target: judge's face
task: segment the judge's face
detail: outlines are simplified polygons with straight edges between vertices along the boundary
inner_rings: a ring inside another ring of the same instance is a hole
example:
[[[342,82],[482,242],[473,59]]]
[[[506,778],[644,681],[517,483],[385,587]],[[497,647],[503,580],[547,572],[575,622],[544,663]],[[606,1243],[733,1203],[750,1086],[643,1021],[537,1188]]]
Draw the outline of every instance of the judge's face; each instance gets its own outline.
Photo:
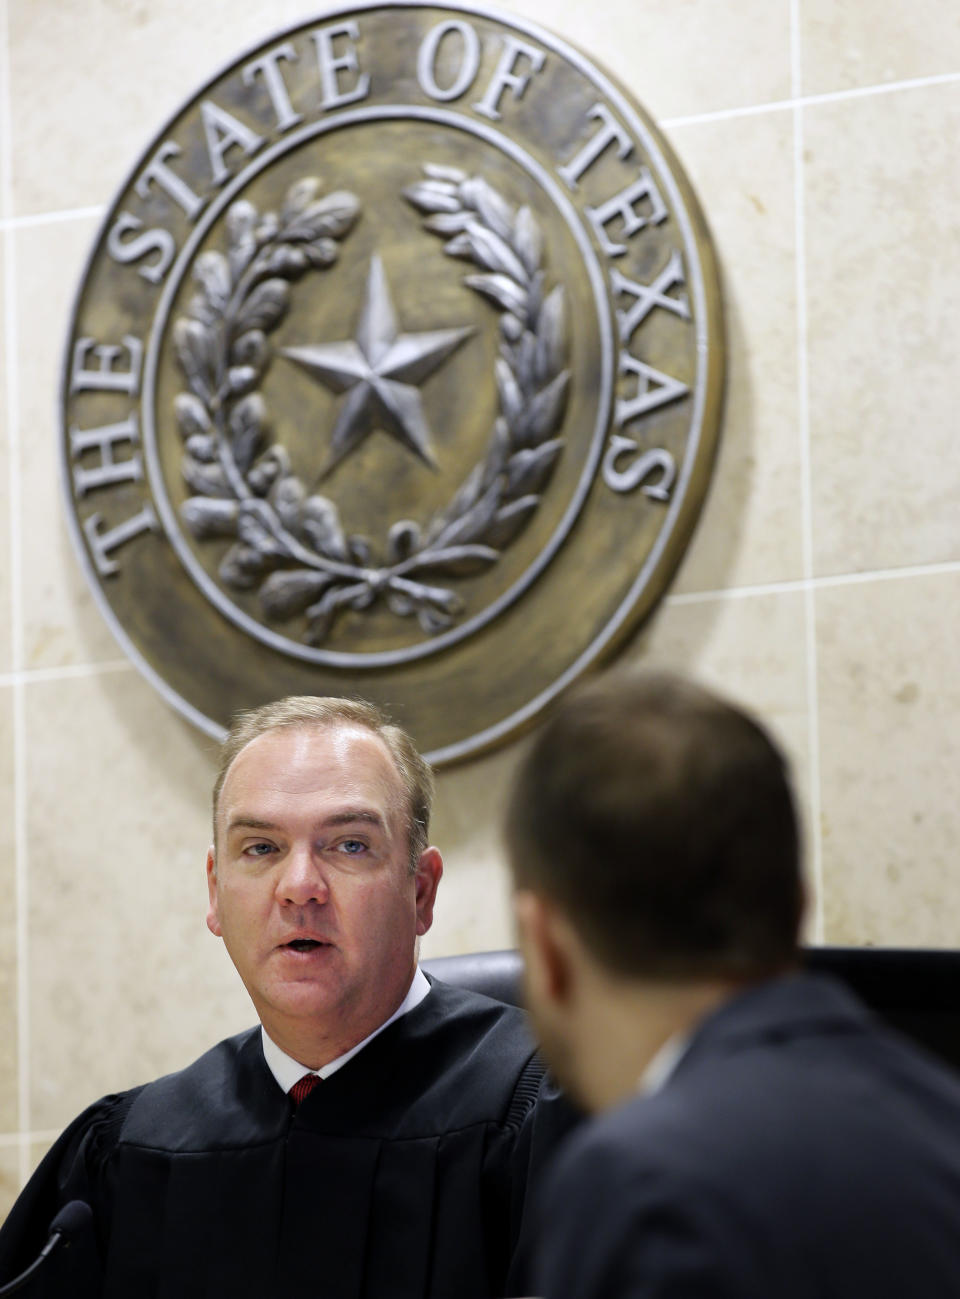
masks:
[[[411,874],[404,790],[389,750],[373,732],[352,724],[277,729],[258,736],[240,752],[227,772],[218,807],[215,847],[208,856],[209,929],[222,938],[268,1033],[284,1050],[316,1068],[324,1060],[303,1059],[304,1053],[332,1058],[372,1032],[402,1001],[415,969],[417,936],[428,930],[442,865],[436,849],[427,849]]]

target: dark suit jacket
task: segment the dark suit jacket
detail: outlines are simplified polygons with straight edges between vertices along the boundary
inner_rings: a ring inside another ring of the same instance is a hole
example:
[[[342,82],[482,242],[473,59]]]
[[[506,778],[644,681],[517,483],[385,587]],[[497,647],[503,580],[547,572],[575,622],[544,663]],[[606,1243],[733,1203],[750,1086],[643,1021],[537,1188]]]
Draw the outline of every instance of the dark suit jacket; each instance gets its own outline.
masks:
[[[700,1026],[675,1072],[659,1094],[637,1098],[580,1129],[561,1151],[541,1205],[531,1293],[551,1299],[897,1299],[956,1299],[960,1294],[960,1079],[884,1028],[840,986],[822,977],[797,974],[751,989],[723,1006]]]

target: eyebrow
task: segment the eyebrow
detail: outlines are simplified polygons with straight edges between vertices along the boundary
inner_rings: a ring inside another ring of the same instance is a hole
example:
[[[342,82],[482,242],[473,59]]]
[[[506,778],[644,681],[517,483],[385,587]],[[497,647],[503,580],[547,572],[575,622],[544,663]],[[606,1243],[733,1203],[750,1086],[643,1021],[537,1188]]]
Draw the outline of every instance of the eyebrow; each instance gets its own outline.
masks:
[[[319,823],[323,827],[334,827],[356,823],[367,824],[381,828],[385,827],[384,819],[380,814],[368,809],[347,809],[325,818]]]
[[[385,822],[380,814],[368,809],[347,809],[334,813],[320,821],[318,828],[335,827],[352,824],[366,824],[379,828],[385,828]],[[227,835],[238,829],[251,829],[268,831],[280,829],[278,823],[256,817],[241,814],[231,819],[226,828]]]
[[[276,824],[270,821],[257,818],[250,816],[241,815],[232,818],[226,827],[226,831],[229,835],[233,830],[240,828],[267,830],[272,830],[278,828]]]

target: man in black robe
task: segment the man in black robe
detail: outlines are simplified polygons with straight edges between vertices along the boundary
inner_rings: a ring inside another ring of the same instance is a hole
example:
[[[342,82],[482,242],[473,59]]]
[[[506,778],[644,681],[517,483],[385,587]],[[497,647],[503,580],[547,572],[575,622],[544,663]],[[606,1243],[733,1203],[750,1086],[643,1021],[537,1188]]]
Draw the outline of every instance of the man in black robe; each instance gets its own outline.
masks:
[[[429,928],[443,863],[427,837],[432,788],[431,774],[407,737],[367,704],[310,697],[284,700],[239,718],[224,746],[214,797],[214,844],[208,853],[209,927],[225,944],[257,1011],[262,1026],[223,1042],[180,1073],[95,1103],[62,1134],[19,1199],[0,1234],[0,1283],[24,1269],[43,1246],[50,1221],[63,1204],[78,1198],[93,1207],[93,1229],[46,1262],[29,1293],[141,1299],[292,1296],[478,1299],[512,1293],[531,1174],[568,1120],[544,1076],[519,1011],[427,979],[417,966],[417,939]]]
[[[796,822],[785,762],[763,729],[740,710],[677,678],[632,674],[602,679],[562,706],[540,733],[514,784],[508,831],[529,1004],[546,1053],[562,1081],[597,1115],[566,1142],[547,1178],[529,1291],[549,1299],[894,1299],[955,1299],[960,1286],[960,1080],[876,1021],[843,986],[799,970],[797,938],[803,902]]]

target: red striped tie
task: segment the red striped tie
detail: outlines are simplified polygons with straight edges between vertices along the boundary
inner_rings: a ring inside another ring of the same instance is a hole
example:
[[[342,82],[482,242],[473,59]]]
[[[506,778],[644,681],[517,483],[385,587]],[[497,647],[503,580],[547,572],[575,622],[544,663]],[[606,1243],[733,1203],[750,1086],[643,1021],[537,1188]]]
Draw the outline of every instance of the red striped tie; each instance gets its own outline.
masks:
[[[292,1086],[288,1093],[293,1101],[295,1107],[299,1106],[321,1081],[320,1077],[313,1073],[308,1073]]]

